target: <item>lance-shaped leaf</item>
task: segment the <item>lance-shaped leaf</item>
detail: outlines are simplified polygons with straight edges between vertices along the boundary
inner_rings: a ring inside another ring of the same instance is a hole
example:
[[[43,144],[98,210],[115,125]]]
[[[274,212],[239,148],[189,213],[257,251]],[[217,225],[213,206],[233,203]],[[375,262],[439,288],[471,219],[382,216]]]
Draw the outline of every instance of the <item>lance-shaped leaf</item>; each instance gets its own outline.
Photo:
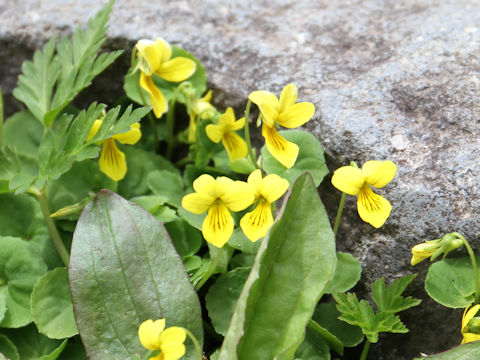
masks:
[[[89,359],[133,359],[138,355],[143,356],[146,351],[140,344],[137,333],[139,324],[148,319],[166,318],[167,326],[180,326],[189,329],[201,343],[203,337],[200,305],[180,258],[176,252],[163,225],[138,205],[129,202],[117,195],[103,189],[86,207],[79,220],[73,238],[69,276],[76,322]],[[187,343],[186,359],[195,359],[195,350]]]
[[[259,250],[253,267],[240,296],[219,356],[218,360],[253,359],[289,359],[303,340],[306,326],[314,311],[315,307],[325,288],[327,283],[334,275],[336,259],[334,236],[329,223],[327,215],[309,175],[304,174],[294,184],[288,200],[282,207],[281,217],[264,240]]]

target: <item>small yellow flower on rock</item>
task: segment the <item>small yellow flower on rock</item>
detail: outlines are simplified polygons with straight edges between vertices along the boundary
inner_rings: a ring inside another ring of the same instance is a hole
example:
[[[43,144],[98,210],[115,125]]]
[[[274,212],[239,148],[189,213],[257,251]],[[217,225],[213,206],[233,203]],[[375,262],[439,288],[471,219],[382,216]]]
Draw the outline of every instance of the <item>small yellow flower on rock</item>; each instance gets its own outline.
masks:
[[[154,321],[150,319],[143,322],[138,329],[138,335],[143,347],[149,350],[161,350],[161,353],[157,356],[148,358],[151,360],[176,360],[180,358],[184,355],[186,350],[185,347],[184,342],[186,338],[186,332],[183,328],[174,326],[165,329],[165,319],[161,319]]]
[[[112,137],[102,142],[102,150],[99,162],[99,166],[100,170],[113,180],[118,181],[124,178],[127,171],[127,166],[124,153],[118,149],[115,140],[123,144],[127,144],[132,145],[138,142],[141,137],[140,123],[136,122],[130,126],[130,130],[125,133],[113,135]],[[101,127],[103,120],[96,120],[93,125],[87,138],[87,141],[93,138]]]
[[[245,209],[252,204],[254,199],[253,190],[248,183],[240,181],[234,181],[226,177],[219,177],[215,179],[211,176],[207,174],[203,174],[193,182],[194,193],[184,196],[182,200],[182,206],[188,211],[195,214],[202,214],[208,211],[207,215],[202,224],[202,233],[205,239],[217,247],[222,247],[228,240],[233,233],[234,225],[234,221],[229,210],[236,211],[240,211]]]
[[[287,168],[291,168],[294,164],[299,153],[299,149],[297,145],[288,141],[278,134],[275,125],[278,124],[287,128],[295,128],[304,124],[312,118],[315,112],[315,108],[313,104],[309,102],[296,103],[298,96],[298,89],[296,85],[292,84],[288,84],[282,91],[279,100],[274,94],[267,91],[254,91],[249,95],[249,99],[258,106],[262,115],[262,134],[265,139],[267,148],[271,155]]]
[[[280,198],[288,188],[289,184],[288,181],[275,174],[268,175],[262,179],[261,170],[257,169],[250,174],[247,181],[253,188],[255,192],[254,195],[255,199],[254,202],[258,202],[256,207],[253,211],[248,213],[243,216],[240,222],[240,225],[244,233],[253,243],[262,237],[264,237],[274,222],[272,214],[271,204]]]
[[[138,52],[139,62],[139,67],[141,71],[140,80],[140,85],[149,95],[155,116],[159,119],[168,109],[168,104],[163,94],[155,85],[152,78],[154,73],[164,80],[171,82],[179,82],[187,79],[196,71],[196,65],[194,61],[185,57],[179,57],[171,58],[172,54],[172,50],[169,43],[159,37],[155,41],[147,40],[139,40],[135,46]]]
[[[431,257],[431,260],[434,260],[443,253],[445,257],[450,251],[451,251],[460,247],[463,245],[463,241],[454,234],[447,234],[440,239],[438,239],[424,242],[416,245],[412,248],[412,252],[411,265],[414,266],[424,260]]]
[[[462,323],[461,332],[463,336],[462,344],[480,340],[480,318],[476,317],[475,316],[480,309],[480,305],[477,304],[472,307],[467,307],[464,311],[462,319]]]
[[[217,143],[221,140],[228,154],[230,161],[237,159],[246,157],[248,151],[246,143],[235,131],[243,128],[245,124],[245,119],[243,118],[236,121],[234,111],[230,106],[223,115],[219,119],[219,124],[215,125],[211,124],[206,126],[206,133],[210,140]]]
[[[190,119],[188,133],[188,140],[191,144],[196,141],[197,121],[197,117],[200,117],[202,120],[208,117],[211,112],[217,112],[213,106],[210,102],[212,97],[212,92],[210,89],[204,97],[194,99],[191,104],[190,115]]]
[[[351,195],[358,195],[357,206],[358,212],[361,219],[366,222],[377,228],[381,227],[385,222],[389,216],[392,208],[388,200],[373,192],[370,185],[377,188],[381,188],[387,185],[393,178],[396,172],[396,165],[391,161],[367,161],[361,169],[354,166],[344,166],[336,170],[332,177],[332,183],[336,188],[345,193]]]

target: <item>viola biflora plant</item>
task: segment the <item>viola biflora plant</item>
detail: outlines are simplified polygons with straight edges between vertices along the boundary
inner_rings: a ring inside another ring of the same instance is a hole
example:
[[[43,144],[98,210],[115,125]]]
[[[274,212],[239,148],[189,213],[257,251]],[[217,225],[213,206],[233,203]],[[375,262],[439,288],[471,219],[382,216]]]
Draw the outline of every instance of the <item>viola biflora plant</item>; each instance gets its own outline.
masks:
[[[81,29],[76,30],[70,38],[52,38],[23,65],[14,96],[27,107],[0,123],[0,359],[99,359],[201,360],[270,359],[324,360],[343,357],[345,347],[359,347],[358,358],[367,359],[370,344],[378,341],[381,332],[404,333],[408,331],[397,314],[421,302],[403,294],[415,275],[398,278],[388,285],[381,278],[372,285],[371,303],[348,291],[361,279],[361,265],[352,255],[335,251],[335,239],[347,194],[357,196],[359,218],[378,229],[388,220],[392,207],[387,200],[371,189],[388,187],[397,170],[393,161],[367,161],[360,170],[354,163],[335,170],[331,183],[343,193],[333,228],[316,190],[328,173],[321,144],[311,133],[296,129],[312,119],[315,105],[302,99],[296,84],[286,84],[279,95],[261,89],[245,95],[246,107],[243,114],[232,108],[218,109],[213,105],[204,68],[195,56],[161,38],[139,40],[132,49],[131,66],[124,78],[125,95],[112,104],[91,103],[83,109],[72,102],[123,51],[101,52],[113,0]],[[459,331],[466,343],[479,338],[479,284],[475,257],[464,237],[455,233],[414,247],[412,264],[447,253],[465,243],[474,271],[464,259],[445,259],[432,265],[426,280],[426,291],[442,305],[466,308]],[[251,145],[250,130],[262,135],[266,143],[258,153]],[[250,116],[253,102],[259,115],[255,122]]]

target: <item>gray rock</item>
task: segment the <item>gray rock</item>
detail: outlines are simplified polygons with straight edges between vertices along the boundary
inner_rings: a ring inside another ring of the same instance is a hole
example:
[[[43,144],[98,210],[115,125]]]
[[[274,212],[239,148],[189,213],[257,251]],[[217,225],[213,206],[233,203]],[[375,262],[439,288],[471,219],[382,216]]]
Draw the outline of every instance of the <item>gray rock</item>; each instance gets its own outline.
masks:
[[[445,309],[428,300],[423,288],[423,279],[428,265],[422,264],[413,269],[409,265],[411,245],[457,230],[473,240],[478,238],[480,226],[480,192],[477,175],[480,169],[480,109],[477,105],[480,80],[480,4],[474,0],[335,1],[281,0],[266,2],[251,0],[162,1],[118,0],[111,16],[109,47],[130,46],[138,39],[160,36],[196,54],[205,65],[219,105],[241,107],[250,91],[260,89],[269,90],[278,94],[286,83],[294,82],[300,87],[300,99],[311,101],[317,106],[317,115],[306,126],[324,143],[331,170],[354,159],[359,165],[369,159],[391,159],[399,165],[395,181],[380,191],[393,205],[392,216],[379,231],[360,221],[355,209],[355,200],[350,197],[339,235],[339,248],[349,250],[362,260],[364,267],[363,281],[368,286],[380,275],[390,279],[416,271],[422,272],[412,285],[411,295],[426,299],[419,310],[410,310],[402,317],[411,331],[408,335],[386,335],[381,343],[373,346],[371,359],[410,359],[421,352],[430,353],[444,350],[460,342],[460,311]],[[21,1],[3,0],[0,4],[0,83],[7,93],[13,89],[21,62],[55,32],[68,33],[98,11],[102,4],[92,0]],[[106,78],[88,94],[110,93],[116,96],[121,88],[121,78]],[[332,215],[336,210],[339,194],[325,183],[323,197]],[[9,96],[9,113],[17,107]]]

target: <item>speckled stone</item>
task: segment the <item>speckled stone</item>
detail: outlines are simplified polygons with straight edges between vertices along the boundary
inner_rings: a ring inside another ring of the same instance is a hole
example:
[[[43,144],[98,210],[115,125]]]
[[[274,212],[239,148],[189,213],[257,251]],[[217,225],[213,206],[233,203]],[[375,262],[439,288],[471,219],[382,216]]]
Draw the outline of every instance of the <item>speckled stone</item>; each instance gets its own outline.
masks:
[[[426,299],[418,311],[409,310],[402,317],[411,331],[408,335],[386,335],[381,343],[372,347],[372,359],[410,359],[420,353],[438,352],[459,343],[461,339],[459,331],[461,312],[444,309],[428,300],[423,288],[423,278],[428,265],[420,264],[414,270],[409,265],[411,245],[456,230],[475,240],[480,235],[480,192],[478,175],[480,171],[480,110],[478,103],[480,84],[480,4],[474,0],[414,0],[340,1],[278,0],[269,2],[252,0],[182,1],[118,0],[111,18],[108,47],[129,47],[138,39],[160,36],[196,54],[205,65],[218,105],[240,108],[251,90],[263,89],[279,93],[284,85],[293,81],[299,86],[300,99],[313,102],[317,109],[316,117],[306,125],[324,144],[331,170],[354,159],[360,165],[368,159],[391,159],[398,164],[396,180],[380,191],[392,202],[393,211],[385,226],[377,230],[359,221],[353,197],[348,199],[344,222],[339,233],[338,247],[352,251],[364,264],[363,282],[368,286],[380,275],[390,279],[415,271],[422,273],[412,286],[411,294]],[[97,12],[105,1],[81,0],[0,0],[0,83],[7,93],[12,92],[21,62],[55,32],[66,34]],[[121,78],[112,78],[112,72],[89,91],[87,96],[109,93],[117,96],[121,88]],[[335,212],[339,195],[329,185],[322,185],[323,197],[331,214]],[[11,97],[7,97],[7,111],[12,111],[18,106]],[[480,250],[480,241],[473,244]]]

